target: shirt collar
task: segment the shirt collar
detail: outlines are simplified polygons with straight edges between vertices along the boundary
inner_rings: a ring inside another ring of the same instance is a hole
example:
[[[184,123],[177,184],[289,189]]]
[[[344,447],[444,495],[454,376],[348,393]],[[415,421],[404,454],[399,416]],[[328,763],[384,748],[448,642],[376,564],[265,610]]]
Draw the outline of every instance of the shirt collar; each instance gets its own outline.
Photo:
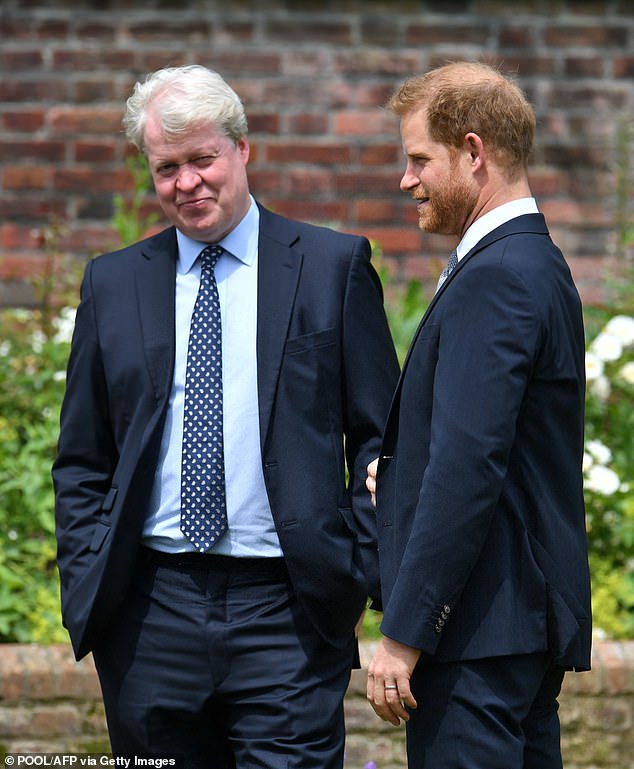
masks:
[[[531,196],[506,203],[492,210],[475,221],[466,231],[457,248],[457,255],[459,260],[467,254],[482,238],[501,225],[512,219],[525,214],[539,213],[535,199]]]
[[[226,251],[249,267],[254,264],[257,253],[257,242],[259,231],[259,210],[252,196],[250,196],[250,206],[245,216],[219,243]],[[201,251],[210,244],[192,239],[177,229],[176,234],[179,254],[178,256],[177,271],[183,274],[189,272]]]

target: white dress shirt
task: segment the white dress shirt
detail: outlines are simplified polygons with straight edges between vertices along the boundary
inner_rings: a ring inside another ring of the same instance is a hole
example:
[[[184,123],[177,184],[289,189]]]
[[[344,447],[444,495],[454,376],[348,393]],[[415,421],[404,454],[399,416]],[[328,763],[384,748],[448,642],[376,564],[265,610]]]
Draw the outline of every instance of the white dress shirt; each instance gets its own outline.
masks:
[[[510,220],[525,214],[539,213],[534,197],[529,197],[511,201],[495,208],[475,221],[467,230],[457,247],[457,256],[459,261],[484,237],[493,230]]]

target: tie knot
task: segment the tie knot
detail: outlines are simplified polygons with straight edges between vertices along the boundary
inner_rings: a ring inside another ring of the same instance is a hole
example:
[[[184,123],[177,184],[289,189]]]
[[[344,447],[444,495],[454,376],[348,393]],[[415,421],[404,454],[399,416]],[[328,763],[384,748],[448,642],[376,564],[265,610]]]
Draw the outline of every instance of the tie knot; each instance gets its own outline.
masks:
[[[216,244],[205,247],[200,255],[201,261],[201,269],[212,271],[214,268],[218,260],[224,251],[223,247]]]

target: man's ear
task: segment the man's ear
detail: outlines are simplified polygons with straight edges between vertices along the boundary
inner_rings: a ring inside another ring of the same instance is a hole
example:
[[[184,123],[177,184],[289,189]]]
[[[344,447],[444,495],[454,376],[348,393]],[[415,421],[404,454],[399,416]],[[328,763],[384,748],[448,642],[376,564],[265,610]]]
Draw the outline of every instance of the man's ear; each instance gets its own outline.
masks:
[[[470,132],[465,135],[465,147],[469,155],[470,161],[472,165],[472,170],[478,170],[484,164],[486,157],[486,153],[484,145],[479,135],[473,132]]]

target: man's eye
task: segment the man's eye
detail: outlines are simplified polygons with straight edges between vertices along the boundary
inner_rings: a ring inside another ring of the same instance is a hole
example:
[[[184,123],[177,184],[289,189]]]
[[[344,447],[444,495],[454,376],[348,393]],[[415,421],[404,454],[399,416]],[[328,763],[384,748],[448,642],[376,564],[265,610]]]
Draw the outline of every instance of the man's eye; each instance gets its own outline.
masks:
[[[212,155],[204,155],[206,156],[201,156],[194,159],[193,164],[199,168],[203,168],[211,164],[216,157]]]
[[[174,174],[178,167],[176,164],[165,164],[160,166],[156,169],[156,173],[160,176],[167,177]]]

